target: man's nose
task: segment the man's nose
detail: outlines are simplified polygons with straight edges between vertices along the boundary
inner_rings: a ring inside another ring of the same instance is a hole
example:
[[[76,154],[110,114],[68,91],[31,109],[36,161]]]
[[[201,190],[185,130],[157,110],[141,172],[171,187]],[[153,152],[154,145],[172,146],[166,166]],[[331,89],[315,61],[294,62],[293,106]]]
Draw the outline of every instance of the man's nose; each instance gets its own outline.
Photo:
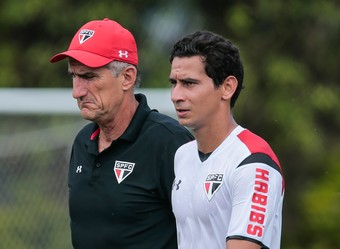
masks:
[[[180,84],[174,84],[171,91],[171,99],[173,103],[175,103],[181,100],[183,100],[184,96],[183,98],[183,90]]]
[[[72,94],[73,98],[78,99],[86,95],[87,91],[85,86],[81,79],[74,77],[73,80],[73,87]]]

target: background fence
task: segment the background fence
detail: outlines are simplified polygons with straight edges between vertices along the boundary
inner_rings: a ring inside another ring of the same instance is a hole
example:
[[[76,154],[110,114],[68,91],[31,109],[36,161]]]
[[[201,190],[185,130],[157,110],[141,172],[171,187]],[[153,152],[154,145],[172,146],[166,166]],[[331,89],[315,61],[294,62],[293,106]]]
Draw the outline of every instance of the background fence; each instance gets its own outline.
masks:
[[[75,102],[72,98],[70,89],[1,89],[0,94],[0,223],[0,249],[66,249],[71,248],[67,200],[67,170],[71,146],[76,133],[89,121],[84,121],[80,115]],[[170,115],[173,115],[169,94],[169,90],[142,90],[148,97],[150,106]]]

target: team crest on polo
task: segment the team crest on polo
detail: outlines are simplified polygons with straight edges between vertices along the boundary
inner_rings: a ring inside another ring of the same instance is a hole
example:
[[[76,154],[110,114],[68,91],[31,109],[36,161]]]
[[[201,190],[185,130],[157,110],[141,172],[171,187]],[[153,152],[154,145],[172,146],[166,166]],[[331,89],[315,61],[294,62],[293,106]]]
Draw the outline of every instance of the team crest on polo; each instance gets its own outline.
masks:
[[[115,161],[114,170],[115,175],[119,185],[127,176],[129,176],[133,171],[135,163],[128,162],[122,161]]]
[[[213,173],[215,174],[209,174],[206,178],[204,185],[205,192],[208,199],[210,201],[219,188],[221,187],[223,179],[223,174],[219,174]]]
[[[95,31],[86,29],[82,29],[79,34],[78,36],[79,40],[80,45],[81,44],[89,39],[94,36]]]

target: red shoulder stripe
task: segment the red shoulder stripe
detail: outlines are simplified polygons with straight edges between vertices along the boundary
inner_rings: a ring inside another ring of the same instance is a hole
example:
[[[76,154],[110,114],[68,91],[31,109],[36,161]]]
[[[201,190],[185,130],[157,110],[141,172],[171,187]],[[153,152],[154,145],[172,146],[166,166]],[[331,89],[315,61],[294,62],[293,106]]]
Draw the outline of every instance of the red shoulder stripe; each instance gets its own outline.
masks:
[[[262,153],[266,154],[281,168],[279,161],[277,157],[273,151],[268,143],[262,138],[257,135],[246,129],[247,130],[245,130],[238,134],[239,139],[246,145],[251,153]]]
[[[246,145],[252,154],[257,153],[263,153],[268,155],[279,167],[281,172],[282,178],[282,192],[285,188],[285,182],[282,173],[282,169],[280,165],[279,161],[277,157],[273,151],[268,143],[262,138],[257,135],[246,129],[247,130],[245,130],[238,134],[239,139]]]

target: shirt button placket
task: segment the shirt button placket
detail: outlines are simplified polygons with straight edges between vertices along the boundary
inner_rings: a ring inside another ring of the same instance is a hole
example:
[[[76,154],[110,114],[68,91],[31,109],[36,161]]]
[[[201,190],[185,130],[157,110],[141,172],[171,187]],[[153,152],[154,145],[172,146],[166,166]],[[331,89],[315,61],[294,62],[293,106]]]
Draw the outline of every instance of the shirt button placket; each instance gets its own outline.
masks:
[[[100,166],[102,166],[100,162],[99,161],[95,161],[93,169],[93,177],[95,178],[99,178],[100,176],[100,172],[102,167]]]

